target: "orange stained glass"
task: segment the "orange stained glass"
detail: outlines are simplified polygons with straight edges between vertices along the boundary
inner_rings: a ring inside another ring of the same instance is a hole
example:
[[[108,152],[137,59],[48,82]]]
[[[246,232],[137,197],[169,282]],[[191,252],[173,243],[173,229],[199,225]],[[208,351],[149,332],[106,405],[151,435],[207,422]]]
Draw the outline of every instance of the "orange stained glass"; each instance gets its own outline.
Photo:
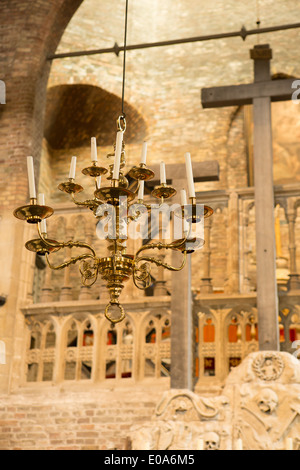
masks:
[[[236,324],[230,324],[228,330],[228,340],[230,343],[234,343],[238,342],[238,325]]]
[[[109,332],[108,330],[107,337],[107,345],[113,345],[117,344],[117,336],[115,331],[110,330]]]
[[[297,332],[295,328],[291,327],[290,330],[290,341],[292,342],[296,341],[297,337]]]
[[[279,325],[279,332],[280,342],[285,342],[285,331],[283,325]]]
[[[195,377],[198,378],[199,378],[199,359],[197,356],[195,359]]]
[[[151,343],[155,343],[156,341],[156,334],[155,329],[151,334],[149,338],[149,341],[147,342]]]
[[[94,336],[92,331],[85,331],[83,335],[83,346],[93,346],[94,342]]]
[[[212,319],[208,319],[206,323],[203,328],[203,334],[204,342],[206,343],[215,341],[215,327],[212,322]]]
[[[165,340],[170,338],[170,334],[171,330],[169,326],[162,328],[162,340]],[[156,340],[152,341],[155,342],[155,341]]]
[[[197,326],[195,329],[195,341],[198,345],[199,341],[199,329]]]

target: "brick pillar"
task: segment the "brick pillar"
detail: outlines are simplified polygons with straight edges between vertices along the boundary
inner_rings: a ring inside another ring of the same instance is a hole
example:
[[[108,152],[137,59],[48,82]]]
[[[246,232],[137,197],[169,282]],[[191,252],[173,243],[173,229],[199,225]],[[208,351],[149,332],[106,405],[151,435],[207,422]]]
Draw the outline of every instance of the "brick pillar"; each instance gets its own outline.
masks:
[[[1,220],[0,243],[0,260],[6,264],[0,275],[0,283],[8,300],[0,311],[0,332],[6,343],[7,361],[5,368],[1,369],[0,392],[6,392],[12,387],[18,384],[24,335],[24,319],[19,307],[33,300],[29,295],[32,291],[32,276],[27,274],[33,271],[35,257],[31,253],[27,254],[24,246],[28,233],[28,224],[15,219],[12,214],[15,207],[28,203],[28,189],[26,163],[26,157],[31,154],[35,159],[36,182],[38,186],[39,162],[41,152],[43,131],[43,118],[46,99],[47,82],[51,63],[45,60],[48,55],[54,53],[66,26],[82,0],[41,0],[37,2],[30,2],[26,0],[1,0],[1,37],[0,78],[6,84],[6,104],[0,105],[0,157],[2,176],[0,183],[0,204]],[[16,358],[13,365],[11,359],[12,355]]]

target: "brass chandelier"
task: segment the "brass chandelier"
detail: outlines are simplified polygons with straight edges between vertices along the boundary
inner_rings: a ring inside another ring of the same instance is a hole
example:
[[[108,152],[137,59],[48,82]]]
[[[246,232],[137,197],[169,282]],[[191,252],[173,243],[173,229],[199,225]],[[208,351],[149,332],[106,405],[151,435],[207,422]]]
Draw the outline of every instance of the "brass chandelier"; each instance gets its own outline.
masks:
[[[126,129],[126,119],[124,111],[124,92],[127,22],[128,0],[126,1],[122,105],[122,113],[117,121],[117,134],[113,152],[107,157],[113,157],[115,162],[108,167],[98,166],[96,138],[91,138],[91,166],[83,169],[82,173],[94,179],[95,189],[92,198],[82,201],[77,200],[77,196],[84,188],[75,182],[76,164],[76,157],[72,157],[68,180],[58,185],[58,189],[70,195],[75,205],[89,209],[100,224],[109,214],[112,230],[105,236],[108,252],[106,256],[99,257],[92,246],[84,242],[71,240],[62,242],[48,238],[47,234],[46,219],[53,215],[54,210],[45,204],[44,195],[36,196],[33,157],[27,157],[30,203],[14,210],[15,217],[28,223],[37,225],[38,238],[28,241],[25,245],[28,250],[45,256],[48,266],[54,270],[60,270],[78,262],[83,286],[93,286],[99,275],[105,281],[110,294],[110,300],[105,309],[105,316],[113,325],[125,319],[125,311],[119,300],[125,282],[131,278],[138,289],[145,289],[151,285],[151,264],[173,271],[181,271],[186,263],[187,256],[203,246],[204,240],[198,236],[192,237],[192,225],[204,223],[204,218],[213,214],[212,208],[196,204],[191,157],[189,153],[185,153],[189,199],[188,205],[185,190],[181,190],[181,203],[174,212],[175,218],[179,220],[183,235],[169,243],[162,239],[156,242],[151,241],[145,244],[133,255],[127,253],[127,242],[128,237],[126,227],[132,222],[138,221],[145,212],[150,213],[154,206],[144,203],[144,183],[154,178],[155,174],[146,164],[147,142],[143,144],[140,163],[129,171],[128,176],[138,182],[135,191],[129,189],[129,183],[123,171],[126,164],[124,136]],[[151,194],[159,203],[154,207],[159,209],[176,194],[176,189],[167,183],[164,161],[160,163],[160,184],[154,188]],[[156,249],[164,249],[182,252],[182,260],[180,266],[173,266],[154,256],[149,256],[144,252]],[[84,249],[83,253],[55,266],[50,259],[51,254],[67,247]],[[108,174],[107,183],[102,186],[101,178]]]

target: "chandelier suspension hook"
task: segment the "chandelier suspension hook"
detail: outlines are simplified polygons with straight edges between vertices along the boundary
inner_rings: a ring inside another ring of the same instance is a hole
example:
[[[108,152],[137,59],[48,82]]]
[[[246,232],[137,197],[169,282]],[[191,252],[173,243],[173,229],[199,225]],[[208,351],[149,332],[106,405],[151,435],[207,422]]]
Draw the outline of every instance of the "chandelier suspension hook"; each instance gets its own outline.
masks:
[[[126,130],[126,122],[125,115],[123,112],[123,115],[119,116],[118,120],[117,121],[117,127],[118,131],[120,131],[125,132]]]

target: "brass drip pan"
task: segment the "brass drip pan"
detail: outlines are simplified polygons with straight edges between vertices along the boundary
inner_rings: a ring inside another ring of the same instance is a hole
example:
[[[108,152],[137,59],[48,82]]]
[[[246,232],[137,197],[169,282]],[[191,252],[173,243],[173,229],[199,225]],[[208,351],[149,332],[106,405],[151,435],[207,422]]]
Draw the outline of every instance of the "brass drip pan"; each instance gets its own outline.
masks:
[[[203,217],[206,218],[210,217],[213,213],[213,209],[208,206],[204,206],[203,212],[203,216],[202,214],[197,214],[197,205],[192,204],[194,205],[179,206],[174,212],[177,217],[184,219],[184,217],[187,222],[196,223],[197,223],[201,221]]]
[[[28,224],[29,223],[32,224],[36,224],[49,217],[54,213],[54,211],[51,207],[38,205],[36,204],[30,204],[32,205],[28,205],[17,208],[14,212],[14,216],[20,220],[26,220]]]
[[[120,187],[105,187],[100,189],[99,189],[94,192],[95,197],[107,203],[117,206],[120,204],[120,197],[126,197],[128,202],[132,201],[135,197],[135,194],[127,189]]]
[[[203,239],[199,238],[193,238],[185,240],[184,237],[183,239],[177,240],[172,243],[172,245],[174,245],[173,249],[181,252],[185,252],[188,254],[190,254],[198,250],[204,246],[205,242]]]
[[[59,184],[58,189],[68,194],[82,192],[84,188],[80,185],[73,182],[67,181],[69,182],[66,182]]]
[[[141,166],[139,167],[135,166],[129,171],[128,175],[132,178],[136,180],[142,180],[146,181],[154,178],[155,174],[152,170],[146,167]]]
[[[176,195],[177,191],[171,186],[165,185],[161,185],[156,187],[155,187],[151,194],[152,194],[152,196],[158,199],[165,198],[163,199],[168,199]]]
[[[33,252],[38,253],[36,254],[44,256],[43,255],[51,253],[59,250],[61,248],[59,247],[53,247],[46,244],[43,240],[39,239],[35,239],[28,241],[25,245],[26,249]],[[48,239],[50,243],[53,244],[58,243],[54,240]]]
[[[82,172],[85,176],[86,175],[93,177],[97,177],[105,174],[109,171],[107,169],[103,167],[99,167],[95,165],[88,167],[83,169]]]

